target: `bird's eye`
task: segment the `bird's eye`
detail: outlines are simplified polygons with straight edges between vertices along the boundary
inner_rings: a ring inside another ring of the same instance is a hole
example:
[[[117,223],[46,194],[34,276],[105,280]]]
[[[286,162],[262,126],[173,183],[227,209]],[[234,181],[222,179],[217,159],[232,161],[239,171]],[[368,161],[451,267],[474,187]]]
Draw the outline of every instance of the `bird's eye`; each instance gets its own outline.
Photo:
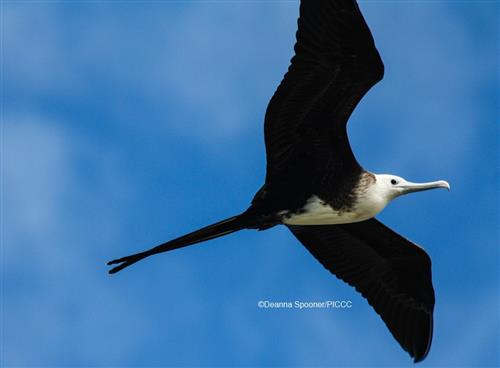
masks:
[[[391,183],[392,185],[396,185],[398,183],[397,180],[393,179],[392,178]]]

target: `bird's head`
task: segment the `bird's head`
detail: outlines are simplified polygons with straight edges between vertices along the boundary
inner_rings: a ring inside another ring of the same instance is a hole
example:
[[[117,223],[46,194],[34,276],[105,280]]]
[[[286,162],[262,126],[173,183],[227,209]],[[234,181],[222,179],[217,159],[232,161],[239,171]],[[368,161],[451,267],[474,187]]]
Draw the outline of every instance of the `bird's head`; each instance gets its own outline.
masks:
[[[403,178],[398,176],[387,174],[376,174],[376,184],[378,191],[383,193],[389,201],[401,195],[419,191],[441,188],[444,188],[450,190],[450,186],[448,182],[443,180],[421,183],[416,183],[410,182]]]

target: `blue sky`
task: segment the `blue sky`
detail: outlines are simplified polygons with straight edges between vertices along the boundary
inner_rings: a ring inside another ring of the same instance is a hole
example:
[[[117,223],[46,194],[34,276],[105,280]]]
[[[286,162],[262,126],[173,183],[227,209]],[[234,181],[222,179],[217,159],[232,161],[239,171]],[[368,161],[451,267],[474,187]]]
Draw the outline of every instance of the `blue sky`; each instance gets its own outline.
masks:
[[[265,109],[291,58],[299,3],[295,1],[77,1],[3,1],[2,5],[3,87],[2,146],[2,294],[1,349],[3,366],[105,366],[240,365],[409,366],[412,360],[398,346],[378,316],[358,294],[324,270],[285,228],[279,227],[263,232],[247,231],[149,259],[113,277],[107,276],[106,260],[133,253],[244,210],[263,180],[265,167],[262,121]],[[386,76],[363,100],[349,122],[350,141],[359,160],[369,171],[398,174],[414,181],[448,179],[453,190],[425,192],[398,199],[379,216],[387,225],[425,247],[433,261],[433,276],[437,299],[433,348],[421,366],[498,366],[499,325],[499,179],[498,76],[499,64],[498,1],[363,1],[361,6],[386,66]],[[350,310],[273,310],[257,308],[257,301],[318,301],[343,298],[354,303]]]

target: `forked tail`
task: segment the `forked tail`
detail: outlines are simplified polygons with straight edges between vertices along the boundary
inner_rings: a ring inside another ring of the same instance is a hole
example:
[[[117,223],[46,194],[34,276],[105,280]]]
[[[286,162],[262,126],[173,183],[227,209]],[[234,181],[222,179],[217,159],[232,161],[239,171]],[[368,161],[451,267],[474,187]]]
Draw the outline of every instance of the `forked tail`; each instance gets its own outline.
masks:
[[[146,251],[110,261],[106,264],[109,265],[118,264],[108,272],[114,274],[131,265],[143,259],[152,255],[180,248],[226,235],[243,229],[247,227],[247,222],[244,215],[238,215],[205,227],[180,237],[159,245]]]

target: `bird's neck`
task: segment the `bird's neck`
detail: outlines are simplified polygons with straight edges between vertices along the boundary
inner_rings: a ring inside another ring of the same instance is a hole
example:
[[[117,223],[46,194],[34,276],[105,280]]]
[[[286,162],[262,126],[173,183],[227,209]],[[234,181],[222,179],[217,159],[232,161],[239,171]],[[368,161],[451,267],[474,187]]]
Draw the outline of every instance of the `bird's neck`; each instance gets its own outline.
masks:
[[[377,180],[377,175],[369,172],[362,173],[358,184],[356,188],[356,201],[354,206],[354,210],[361,218],[366,219],[372,218],[385,208],[388,203],[392,200],[387,194],[387,192],[381,180]]]

